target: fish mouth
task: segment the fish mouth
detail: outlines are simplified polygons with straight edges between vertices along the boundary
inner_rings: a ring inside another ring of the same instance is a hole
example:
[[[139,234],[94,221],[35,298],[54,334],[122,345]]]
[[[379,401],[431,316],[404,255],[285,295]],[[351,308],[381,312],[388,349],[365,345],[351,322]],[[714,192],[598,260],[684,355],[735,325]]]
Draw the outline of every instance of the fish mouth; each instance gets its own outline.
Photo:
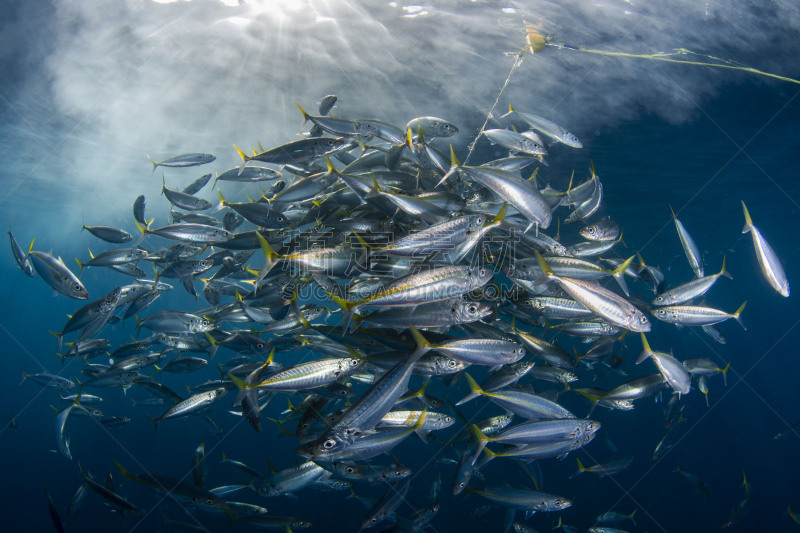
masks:
[[[306,444],[299,446],[295,449],[295,453],[300,456],[309,459],[314,459],[315,457],[314,451],[312,446]]]

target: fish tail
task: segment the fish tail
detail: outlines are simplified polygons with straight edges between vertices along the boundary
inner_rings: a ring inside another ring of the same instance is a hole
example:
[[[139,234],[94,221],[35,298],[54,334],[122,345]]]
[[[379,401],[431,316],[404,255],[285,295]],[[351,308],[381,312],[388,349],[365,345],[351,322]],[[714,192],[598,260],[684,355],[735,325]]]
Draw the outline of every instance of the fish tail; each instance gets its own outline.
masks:
[[[63,334],[61,333],[56,332],[48,330],[48,332],[52,335],[58,340],[59,344],[59,350],[63,349],[62,348],[62,344]]]
[[[243,160],[246,163],[251,157],[246,155],[239,147],[234,144],[235,145],[233,145],[239,155]]]
[[[220,210],[229,205],[225,198],[220,190],[219,192],[218,190],[218,196],[220,200],[220,202],[218,205],[217,209]]]
[[[455,153],[452,143],[450,146],[451,163],[451,167],[449,170],[436,185],[437,187],[443,183],[453,174],[458,171],[461,166],[461,164]],[[410,129],[409,134],[410,136]]]
[[[515,112],[515,111],[512,105],[510,103],[508,112],[504,114],[500,117],[501,119],[506,117],[511,114]]]
[[[215,356],[219,348],[219,342],[212,336],[207,332],[203,332],[211,344],[211,348],[209,350],[209,359],[213,359]]]
[[[148,418],[149,418],[153,421],[154,425],[154,432],[157,432],[158,425],[159,419],[149,414],[145,413]]]
[[[568,478],[571,479],[586,471],[588,471],[587,470],[580,460],[579,458],[576,458],[578,468],[579,469]]]
[[[242,390],[246,390],[252,387],[239,378],[233,374],[227,373],[227,377],[235,384],[238,389]]]
[[[618,238],[617,238],[615,242],[621,243],[625,248],[627,248],[627,244],[623,241],[623,230],[620,230],[620,234]]]
[[[416,343],[418,350],[423,351],[423,353],[427,352],[433,348],[430,342],[425,339],[422,334],[418,331],[416,327],[410,325],[410,330],[413,337]]]
[[[720,370],[723,376],[723,381],[725,386],[727,386],[727,373],[730,369],[732,362],[729,362],[724,368]]]
[[[237,175],[241,175],[248,162],[251,157],[246,155],[244,152],[235,145],[233,145],[236,150],[240,156],[243,160],[242,166],[240,167]]]
[[[471,394],[466,397],[455,404],[456,406],[460,405],[473,398],[485,394],[485,393],[475,381],[468,373],[464,372],[465,379],[466,379],[470,389]]]
[[[303,114],[304,120],[303,125],[305,125],[309,119],[310,117],[310,115],[301,107],[299,103],[296,103],[296,105],[299,109],[302,114]]]
[[[383,192],[380,188],[375,177],[373,177],[373,189],[363,197],[365,198],[363,199],[368,200],[374,198],[380,195],[381,192]]]
[[[543,274],[534,282],[534,286],[538,286],[551,280],[555,276],[554,272],[550,266],[546,262],[540,252],[535,251],[535,255]]]
[[[355,309],[361,302],[356,302],[345,300],[334,294],[324,290],[322,291],[329,297],[338,305],[339,305],[343,312],[342,323],[343,329],[343,333],[347,333],[350,323],[352,320]]]
[[[286,429],[280,420],[279,420],[269,417],[266,419],[273,423],[279,428],[281,432],[281,436],[285,435],[292,436],[297,436],[297,434]]]
[[[281,256],[275,252],[260,232],[257,232],[257,236],[259,240],[261,248],[265,256],[265,261],[258,273],[254,287],[255,289],[259,285],[276,264],[276,259]]]
[[[651,356],[653,353],[651,349],[644,333],[642,331],[641,336],[643,346],[643,350],[636,361],[637,366],[639,364]]]
[[[75,260],[77,264],[79,267],[78,277],[80,278],[82,275],[83,270],[86,265],[82,262],[76,257],[75,256]]]
[[[632,513],[629,514],[628,517],[633,524],[633,525],[637,525],[634,517],[636,513],[638,510],[638,508],[635,508]]]
[[[112,461],[120,473],[120,474],[129,479],[135,479],[135,476],[134,476],[127,471],[121,464],[114,459],[112,459]]]
[[[495,216],[491,221],[487,221],[484,225],[484,227],[495,226],[500,224],[505,218],[508,208],[508,202],[504,202],[501,208]]]
[[[721,269],[719,273],[718,272],[718,276],[724,276],[732,280],[733,276],[727,271],[726,266],[726,258],[724,254],[723,256],[723,260]]]
[[[147,222],[145,226],[142,226],[138,221],[134,220],[135,225],[142,235],[146,235],[149,230],[149,228],[150,222]]]
[[[745,307],[747,303],[746,299],[737,310],[731,315],[739,324],[746,332],[747,329],[742,320],[740,316]]]
[[[748,210],[744,202],[745,201],[741,201],[744,215],[745,219],[745,223],[742,232],[743,234],[751,231],[754,227]]]
[[[423,442],[427,444],[429,431],[426,432],[423,428],[424,423],[428,413],[428,408],[426,407],[422,412],[418,418],[412,429],[420,438]],[[398,462],[395,460],[396,464]]]
[[[618,267],[612,271],[612,275],[622,289],[626,296],[630,296],[626,281],[625,282],[624,276],[633,260],[635,256],[631,256]]]
[[[476,424],[471,424],[470,428],[472,435],[476,442],[478,446],[475,456],[476,458],[482,451],[491,457],[497,456],[492,452],[485,446],[490,442],[490,438],[484,434]]]
[[[154,174],[155,170],[159,164],[152,159],[149,155],[147,155],[147,159],[152,163],[153,167],[153,172]]]

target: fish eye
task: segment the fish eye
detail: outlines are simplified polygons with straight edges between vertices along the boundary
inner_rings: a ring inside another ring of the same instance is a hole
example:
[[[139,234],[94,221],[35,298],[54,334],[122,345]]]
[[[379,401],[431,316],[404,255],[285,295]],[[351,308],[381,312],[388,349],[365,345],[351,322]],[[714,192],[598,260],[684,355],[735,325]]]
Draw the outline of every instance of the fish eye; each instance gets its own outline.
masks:
[[[448,363],[448,364],[451,368],[455,368],[457,365],[458,364],[457,361],[453,360],[450,360]]]
[[[479,274],[482,278],[483,277],[487,275],[487,273],[486,269],[483,269],[483,268],[479,270]]]
[[[470,313],[474,313],[477,312],[477,307],[474,305],[470,305],[468,309],[468,310]]]
[[[351,359],[350,364],[351,362],[351,366],[357,366],[360,364],[360,360],[358,359]]]
[[[351,466],[349,466],[346,468],[346,472],[351,474],[355,472],[355,468]]]
[[[76,291],[80,291],[81,290],[81,286],[78,284],[77,283],[74,287],[75,292]]]
[[[561,506],[562,504],[562,500],[558,499],[556,499],[555,502],[554,502],[556,506]]]
[[[327,439],[323,444],[323,447],[326,449],[330,449],[334,447],[336,443],[335,440],[331,439]]]
[[[214,500],[210,499],[207,499],[206,502],[208,505],[212,505],[214,504]]]
[[[645,316],[641,316],[640,318],[640,322],[642,323],[646,323],[647,321],[647,317]]]

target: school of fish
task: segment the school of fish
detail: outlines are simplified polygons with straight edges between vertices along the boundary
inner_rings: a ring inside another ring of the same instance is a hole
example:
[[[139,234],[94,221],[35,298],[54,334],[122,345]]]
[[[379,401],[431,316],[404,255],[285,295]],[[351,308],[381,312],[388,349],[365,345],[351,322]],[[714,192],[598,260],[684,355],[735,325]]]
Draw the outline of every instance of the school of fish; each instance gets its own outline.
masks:
[[[622,228],[603,211],[604,185],[593,167],[587,179],[571,178],[565,191],[542,185],[544,176],[560,172],[545,165],[550,151],[583,148],[579,138],[551,120],[512,108],[480,136],[509,156],[476,164],[462,162],[449,140],[459,127],[438,117],[415,117],[403,127],[372,119],[347,119],[330,115],[336,96],[323,98],[316,116],[298,106],[308,130],[300,139],[269,149],[240,150],[242,165],[176,185],[198,166],[215,162],[213,154],[189,153],[152,163],[152,171],[162,168],[162,196],[170,205],[172,223],[154,224],[166,216],[141,195],[132,205],[137,233],[109,226],[82,226],[108,249],[77,260],[78,274],[57,255],[21,245],[9,232],[13,257],[26,276],[38,277],[63,296],[85,301],[64,324],[50,324],[59,347],[51,372],[23,373],[23,380],[55,391],[55,448],[68,461],[91,451],[70,448],[69,420],[86,415],[107,428],[128,423],[131,418],[101,411],[104,398],[122,391],[136,402],[135,416],[151,416],[154,426],[180,423],[199,444],[191,458],[175,457],[175,462],[192,466],[166,476],[115,462],[108,469],[153,490],[188,512],[163,522],[174,531],[208,531],[207,515],[224,515],[233,523],[281,531],[332,526],[282,514],[272,499],[310,490],[338,491],[365,504],[361,516],[344,516],[334,530],[423,531],[442,506],[459,506],[469,492],[476,514],[498,506],[505,509],[504,531],[535,531],[527,522],[536,513],[557,513],[574,505],[567,497],[549,492],[538,464],[558,460],[590,444],[611,412],[631,410],[647,397],[663,398],[666,433],[653,452],[654,461],[674,445],[686,395],[697,389],[708,398],[710,378],[719,373],[724,380],[729,367],[708,359],[686,359],[666,346],[651,347],[645,334],[655,327],[698,326],[715,342],[726,343],[718,324],[733,319],[741,324],[746,302],[731,312],[708,306],[704,299],[721,277],[732,278],[723,259],[718,272],[706,275],[702,253],[673,210],[672,217],[694,279],[666,281],[664,273],[624,247]],[[261,432],[258,447],[281,434],[294,438],[296,457],[269,457],[284,467],[264,474],[265,465],[249,465],[216,451],[207,456],[205,434],[210,431],[223,444],[230,433]],[[82,470],[68,512],[75,513],[88,493],[124,517],[148,512],[125,496],[125,486]],[[789,286],[780,261],[742,203],[744,218],[764,280],[781,296],[789,297]],[[411,447],[439,476],[431,488],[414,483],[419,472],[400,463],[393,452]],[[628,467],[634,456],[615,454],[611,461],[586,466],[578,458],[576,474],[614,475]],[[491,461],[518,464],[529,474],[528,485],[510,486],[487,466]],[[103,268],[119,285],[102,296],[80,282],[82,271]],[[612,510],[596,518],[588,531],[611,533],[635,517]],[[704,481],[678,465],[675,471],[702,497],[710,497]],[[723,527],[743,519],[753,494],[745,476],[745,495]],[[118,345],[102,337],[109,324],[117,324],[135,339]],[[208,487],[206,473],[211,463],[231,476],[229,485]],[[175,309],[170,292],[185,290],[196,298],[194,308]],[[57,530],[63,531],[63,510],[48,493],[49,512]],[[164,384],[175,373],[186,379],[187,393]],[[228,182],[247,187],[247,196],[222,192]],[[634,365],[618,353],[642,347]],[[616,384],[603,389],[589,385],[600,375]],[[558,529],[577,532],[558,518]]]

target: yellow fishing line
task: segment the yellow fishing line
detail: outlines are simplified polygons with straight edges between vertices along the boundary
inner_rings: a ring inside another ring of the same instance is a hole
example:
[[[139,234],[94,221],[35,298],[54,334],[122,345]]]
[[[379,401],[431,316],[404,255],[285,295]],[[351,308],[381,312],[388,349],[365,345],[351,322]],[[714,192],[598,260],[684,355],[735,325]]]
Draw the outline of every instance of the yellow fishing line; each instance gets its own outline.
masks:
[[[650,54],[640,54],[599,50],[585,48],[566,45],[553,40],[553,36],[545,33],[543,24],[524,21],[526,35],[525,40],[527,44],[518,52],[509,52],[505,55],[517,56],[487,116],[476,137],[468,147],[468,151],[464,164],[468,162],[477,142],[491,119],[500,99],[516,69],[520,66],[528,52],[533,55],[549,47],[583,53],[615,57],[622,57],[660,61],[679,64],[702,66],[746,72],[800,85],[800,80],[767,72],[732,61],[704,54],[700,54],[684,48],[677,48],[670,52],[658,52]],[[707,61],[683,59],[676,59],[675,56],[685,56],[690,55],[711,60]]]
[[[748,72],[754,74],[792,83],[800,84],[800,80],[778,75],[712,56],[697,53],[684,48],[676,48],[672,53],[660,52],[649,54],[640,54],[599,50],[570,46],[553,41],[553,36],[543,33],[543,24],[524,21],[526,35],[526,45],[520,53],[521,55],[528,51],[535,54],[548,46],[577,52],[615,57],[623,57],[652,60],[680,64],[703,66]],[[675,59],[674,56],[691,55],[701,58],[705,58],[716,62],[682,59]]]
[[[684,55],[688,53],[699,55],[684,49],[679,49],[674,53],[636,54],[621,52],[614,52],[581,48],[569,47],[555,43],[547,43],[547,46],[551,46],[590,54],[653,60],[681,64],[694,65],[733,70],[743,71],[792,83],[800,84],[800,80],[774,74],[750,67],[727,64],[714,63],[702,61],[693,61],[689,60],[675,59],[670,56],[679,55]]]

